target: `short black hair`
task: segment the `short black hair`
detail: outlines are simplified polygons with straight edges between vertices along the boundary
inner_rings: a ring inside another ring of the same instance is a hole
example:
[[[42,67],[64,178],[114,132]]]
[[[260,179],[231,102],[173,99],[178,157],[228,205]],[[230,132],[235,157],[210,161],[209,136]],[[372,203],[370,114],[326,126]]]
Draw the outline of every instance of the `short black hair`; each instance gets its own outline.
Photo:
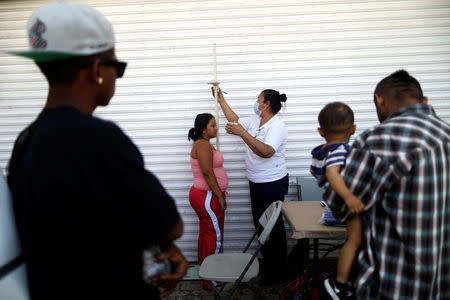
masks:
[[[399,70],[381,80],[377,85],[374,92],[376,95],[383,96],[387,97],[388,100],[398,102],[396,103],[401,103],[408,98],[416,99],[419,103],[423,103],[423,92],[419,83],[415,78],[410,75],[407,71],[403,70]]]
[[[202,136],[203,131],[207,126],[210,120],[215,117],[212,114],[208,113],[201,113],[196,116],[194,123],[194,127],[189,130],[188,135],[188,140],[193,140],[195,141],[201,138]]]
[[[79,56],[66,59],[44,62],[35,62],[41,71],[47,79],[50,85],[69,84],[73,83],[76,79],[80,70],[88,66],[90,61],[95,57],[102,59],[110,59],[114,52],[113,49],[93,55],[85,56]]]
[[[321,110],[319,114],[318,119],[320,126],[325,133],[337,134],[346,133],[351,127],[354,123],[354,116],[353,112],[349,106],[341,102],[333,102],[328,104]]]

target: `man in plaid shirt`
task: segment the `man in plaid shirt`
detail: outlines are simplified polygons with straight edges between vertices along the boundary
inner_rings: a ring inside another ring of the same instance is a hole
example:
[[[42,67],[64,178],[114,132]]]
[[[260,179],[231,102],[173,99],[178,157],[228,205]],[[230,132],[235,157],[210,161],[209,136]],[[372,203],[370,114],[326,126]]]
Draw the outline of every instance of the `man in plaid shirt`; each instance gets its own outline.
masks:
[[[364,211],[361,215],[363,220],[363,241],[356,265],[358,272],[355,282],[359,299],[450,299],[450,125],[437,117],[432,107],[427,104],[428,100],[423,95],[419,82],[402,69],[380,81],[375,89],[374,100],[378,116],[381,124],[364,132],[356,138],[342,172],[343,178],[350,189],[365,205]],[[328,186],[324,194],[324,198],[337,218],[343,221],[349,218],[350,213],[344,202]]]

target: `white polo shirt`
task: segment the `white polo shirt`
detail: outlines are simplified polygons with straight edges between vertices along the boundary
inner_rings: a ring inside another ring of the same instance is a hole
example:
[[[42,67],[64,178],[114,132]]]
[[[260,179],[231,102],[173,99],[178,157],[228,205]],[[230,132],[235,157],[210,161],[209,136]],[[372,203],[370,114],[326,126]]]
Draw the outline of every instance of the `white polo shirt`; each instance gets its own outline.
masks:
[[[275,150],[275,154],[269,158],[264,158],[257,155],[246,145],[246,160],[247,176],[250,181],[257,183],[271,182],[281,179],[287,175],[287,170],[285,160],[286,144],[288,133],[285,125],[281,118],[277,115],[273,116],[267,123],[260,127],[261,118],[256,115],[250,117],[239,119],[239,123],[254,137],[255,137],[260,141],[270,146]]]

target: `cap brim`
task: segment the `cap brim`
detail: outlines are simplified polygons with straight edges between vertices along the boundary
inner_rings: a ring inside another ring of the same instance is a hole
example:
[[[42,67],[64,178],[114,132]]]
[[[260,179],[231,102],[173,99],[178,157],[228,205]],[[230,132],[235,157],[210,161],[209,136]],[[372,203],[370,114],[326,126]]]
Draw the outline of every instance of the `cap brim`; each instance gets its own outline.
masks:
[[[81,55],[77,55],[59,52],[43,51],[6,51],[7,53],[31,59],[37,62],[45,62],[59,60],[70,58]]]

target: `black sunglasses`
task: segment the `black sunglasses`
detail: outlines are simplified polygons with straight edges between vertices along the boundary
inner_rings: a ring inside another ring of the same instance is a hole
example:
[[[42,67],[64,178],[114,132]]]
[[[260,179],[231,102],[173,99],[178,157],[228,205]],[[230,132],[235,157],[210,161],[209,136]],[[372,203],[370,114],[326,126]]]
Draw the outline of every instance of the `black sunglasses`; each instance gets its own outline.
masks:
[[[110,59],[102,59],[104,60],[100,60],[100,63],[106,66],[113,66],[115,69],[117,78],[121,78],[124,74],[127,64],[126,62]],[[84,68],[92,66],[95,62],[94,60],[81,64],[81,68]]]
[[[115,60],[101,60],[100,63],[106,66],[113,66],[116,70],[117,78],[122,78],[122,77],[124,74],[127,64],[126,62]]]

